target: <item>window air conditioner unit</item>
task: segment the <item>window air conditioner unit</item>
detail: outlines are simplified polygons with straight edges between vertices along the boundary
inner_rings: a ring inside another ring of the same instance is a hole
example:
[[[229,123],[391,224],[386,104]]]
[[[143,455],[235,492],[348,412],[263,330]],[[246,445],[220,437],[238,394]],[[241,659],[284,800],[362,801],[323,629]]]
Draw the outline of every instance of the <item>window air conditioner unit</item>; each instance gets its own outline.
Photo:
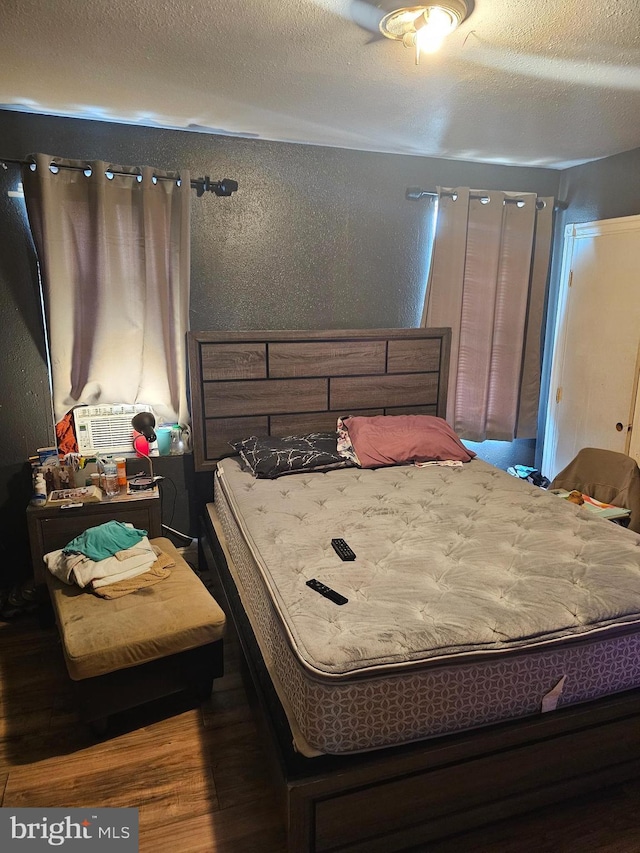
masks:
[[[113,405],[81,406],[73,410],[76,437],[80,455],[85,456],[119,453],[133,453],[132,438],[133,429],[131,423],[132,418],[139,412],[154,412],[150,406],[140,404],[130,405]]]

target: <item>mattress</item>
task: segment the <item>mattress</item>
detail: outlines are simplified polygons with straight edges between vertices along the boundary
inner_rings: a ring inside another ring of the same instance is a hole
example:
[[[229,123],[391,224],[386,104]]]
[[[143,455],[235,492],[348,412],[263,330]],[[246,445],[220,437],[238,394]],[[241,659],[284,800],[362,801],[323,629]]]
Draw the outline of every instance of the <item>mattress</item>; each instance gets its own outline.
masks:
[[[255,479],[233,458],[217,465],[213,500],[232,560],[229,567],[292,730],[295,746],[305,755],[358,752],[405,743],[534,714],[640,686],[640,536],[478,460],[457,468],[401,466],[371,470],[349,469],[286,476],[273,481]],[[305,585],[313,577],[348,597],[348,604],[339,607]],[[358,557],[352,563],[341,562],[329,544],[333,537],[345,538]]]

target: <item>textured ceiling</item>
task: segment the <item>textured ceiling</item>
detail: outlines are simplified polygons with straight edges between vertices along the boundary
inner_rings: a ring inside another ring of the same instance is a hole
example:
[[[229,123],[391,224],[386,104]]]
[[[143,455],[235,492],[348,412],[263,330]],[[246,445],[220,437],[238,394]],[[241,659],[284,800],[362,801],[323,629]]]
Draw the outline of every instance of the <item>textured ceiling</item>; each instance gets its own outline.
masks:
[[[0,44],[0,107],[277,140],[496,163],[560,168],[640,147],[640,0],[475,0],[475,8],[438,54],[424,57],[416,68],[411,50],[376,35],[381,11],[399,7],[401,3],[360,0],[136,0],[4,0]]]

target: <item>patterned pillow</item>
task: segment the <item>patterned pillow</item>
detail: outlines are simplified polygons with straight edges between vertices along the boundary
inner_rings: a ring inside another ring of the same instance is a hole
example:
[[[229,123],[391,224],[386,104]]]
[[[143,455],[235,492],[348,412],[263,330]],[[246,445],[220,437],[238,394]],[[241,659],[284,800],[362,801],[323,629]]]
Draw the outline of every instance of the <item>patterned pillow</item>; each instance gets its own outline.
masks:
[[[353,463],[339,455],[337,451],[337,433],[314,433],[306,435],[281,437],[265,436],[261,437],[253,436],[238,442],[230,442],[231,446],[239,453],[243,461],[256,477],[273,479],[285,474],[309,471],[320,471],[343,467],[353,467]]]

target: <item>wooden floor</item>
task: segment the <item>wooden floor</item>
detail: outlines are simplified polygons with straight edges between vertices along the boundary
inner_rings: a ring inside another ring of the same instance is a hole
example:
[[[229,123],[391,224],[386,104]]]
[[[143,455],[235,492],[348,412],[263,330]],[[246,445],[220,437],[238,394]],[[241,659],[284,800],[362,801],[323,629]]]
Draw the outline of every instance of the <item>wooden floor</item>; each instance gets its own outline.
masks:
[[[136,806],[140,809],[141,853],[284,853],[284,832],[270,788],[267,769],[241,681],[237,645],[229,638],[226,676],[217,682],[211,699],[198,708],[187,707],[183,700],[174,698],[118,717],[109,738],[98,742],[75,718],[71,693],[55,630],[43,631],[34,618],[26,617],[13,623],[0,623],[0,805],[6,807]],[[594,853],[640,853],[640,785],[639,781],[559,806],[419,848],[424,853]]]

